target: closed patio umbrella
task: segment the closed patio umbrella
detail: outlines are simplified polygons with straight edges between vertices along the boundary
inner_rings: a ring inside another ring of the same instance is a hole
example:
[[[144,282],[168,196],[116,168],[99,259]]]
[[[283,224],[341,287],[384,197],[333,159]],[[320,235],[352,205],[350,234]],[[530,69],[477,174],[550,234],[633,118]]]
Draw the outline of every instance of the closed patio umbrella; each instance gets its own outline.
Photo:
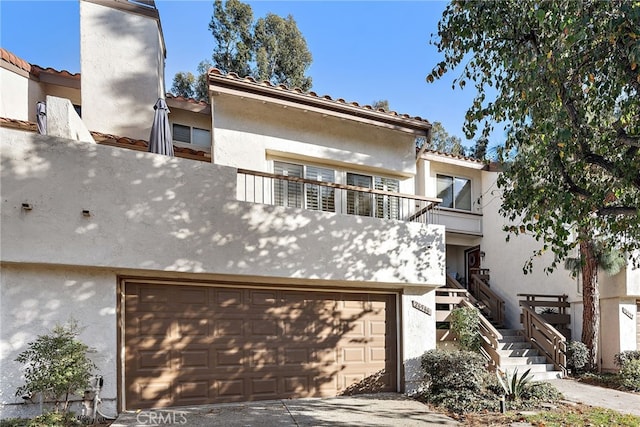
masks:
[[[148,151],[153,153],[162,154],[170,156],[174,156],[171,128],[168,117],[169,109],[164,99],[159,98],[154,106],[155,111],[154,118],[150,133]]]
[[[47,135],[47,126],[46,107],[46,103],[42,101],[38,101],[36,105],[36,121],[38,133],[43,135]]]

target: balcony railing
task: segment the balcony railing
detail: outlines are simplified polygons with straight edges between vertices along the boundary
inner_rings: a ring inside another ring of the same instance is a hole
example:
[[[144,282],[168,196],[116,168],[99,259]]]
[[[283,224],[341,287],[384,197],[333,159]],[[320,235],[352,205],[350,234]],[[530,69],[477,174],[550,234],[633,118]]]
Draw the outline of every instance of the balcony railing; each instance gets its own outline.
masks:
[[[431,198],[362,187],[261,172],[242,169],[238,169],[238,199],[242,201],[339,213],[430,224],[438,223],[438,205],[442,199]]]

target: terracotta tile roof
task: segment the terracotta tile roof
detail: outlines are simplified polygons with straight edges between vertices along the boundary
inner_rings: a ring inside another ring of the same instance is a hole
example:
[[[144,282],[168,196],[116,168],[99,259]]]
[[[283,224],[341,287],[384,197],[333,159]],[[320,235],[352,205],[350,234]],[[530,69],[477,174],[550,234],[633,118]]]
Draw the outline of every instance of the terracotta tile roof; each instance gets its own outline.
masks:
[[[60,76],[80,80],[80,73],[71,73],[66,70],[57,70],[51,67],[45,68],[35,65],[29,63],[23,59],[15,55],[4,48],[0,48],[0,56],[4,62],[5,61],[19,68],[36,76],[39,76],[42,71],[42,73],[59,75]]]
[[[453,154],[441,152],[436,150],[425,149],[422,153],[425,154],[431,154],[452,159],[460,160],[475,163],[479,165],[485,165],[486,167],[486,162],[482,160],[476,159],[476,158]]]
[[[299,88],[290,88],[283,84],[275,85],[268,81],[259,81],[249,76],[243,78],[234,73],[226,73],[216,68],[212,68],[208,70],[209,78],[219,79],[227,79],[230,81],[243,83],[260,87],[272,89],[274,92],[279,91],[290,94],[302,96],[314,101],[328,101],[332,104],[340,106],[346,106],[353,107],[359,110],[363,110],[370,112],[384,113],[385,116],[389,116],[398,119],[404,119],[422,123],[426,127],[430,127],[430,122],[418,116],[413,117],[408,114],[401,114],[394,111],[387,111],[381,108],[375,109],[369,105],[361,105],[356,102],[350,102],[346,101],[342,98],[335,99],[328,95],[319,95],[313,91],[305,92]]]
[[[187,97],[173,95],[172,93],[166,93],[165,95],[167,99],[173,99],[181,101],[187,102],[201,106],[208,106],[209,104],[208,102],[194,99],[195,98],[185,98]]]
[[[117,136],[94,131],[90,131],[91,134],[96,142],[101,144],[131,149],[139,151],[147,151],[148,147],[148,142],[143,140]],[[186,147],[179,146],[174,146],[174,150],[176,157],[187,158],[204,161],[210,161],[210,154],[201,150],[197,150]],[[32,122],[14,119],[10,118],[0,117],[0,127],[3,127],[33,132],[37,131],[36,123]]]
[[[16,56],[12,53],[3,48],[0,48],[0,56],[4,61],[8,62],[25,71],[31,72],[31,64],[20,58]]]

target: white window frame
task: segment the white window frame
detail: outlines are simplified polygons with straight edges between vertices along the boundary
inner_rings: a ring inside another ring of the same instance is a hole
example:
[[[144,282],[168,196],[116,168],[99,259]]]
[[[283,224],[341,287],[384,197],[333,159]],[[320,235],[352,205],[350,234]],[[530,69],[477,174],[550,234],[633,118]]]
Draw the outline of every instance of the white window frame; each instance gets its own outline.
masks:
[[[206,129],[181,123],[173,122],[171,125],[173,143],[177,145],[191,148],[196,147],[203,149],[209,150],[211,147],[211,135],[212,133],[210,129]],[[180,126],[185,128],[189,128],[189,142],[181,141],[175,139],[175,126]],[[208,132],[209,136],[208,141],[208,145],[199,145],[193,143],[194,139],[194,131],[201,131]]]
[[[440,207],[444,209],[448,209],[455,210],[461,212],[473,212],[473,205],[474,207],[473,197],[474,181],[471,177],[452,174],[444,172],[436,172],[435,176],[436,186],[435,185],[436,192],[436,196],[439,196],[438,185],[438,178],[441,177],[451,178],[452,180],[453,191],[452,198],[452,207],[448,207],[441,204]],[[469,182],[469,209],[458,208],[456,205],[455,184],[455,179],[465,180]]]

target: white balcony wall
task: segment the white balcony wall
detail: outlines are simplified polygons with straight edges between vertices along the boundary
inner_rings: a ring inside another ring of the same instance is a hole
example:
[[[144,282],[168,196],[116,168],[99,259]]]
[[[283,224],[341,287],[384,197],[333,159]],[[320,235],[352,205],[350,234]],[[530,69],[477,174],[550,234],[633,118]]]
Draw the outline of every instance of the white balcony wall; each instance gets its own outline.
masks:
[[[236,169],[175,158],[68,141],[15,131],[2,128],[2,260],[8,262],[25,262],[204,273],[257,275],[278,278],[317,279],[378,284],[439,285],[444,283],[444,243],[442,227],[398,222],[241,202],[236,200]],[[22,211],[21,206],[25,201],[33,206],[33,211]],[[90,210],[90,216],[82,216],[82,210]]]

